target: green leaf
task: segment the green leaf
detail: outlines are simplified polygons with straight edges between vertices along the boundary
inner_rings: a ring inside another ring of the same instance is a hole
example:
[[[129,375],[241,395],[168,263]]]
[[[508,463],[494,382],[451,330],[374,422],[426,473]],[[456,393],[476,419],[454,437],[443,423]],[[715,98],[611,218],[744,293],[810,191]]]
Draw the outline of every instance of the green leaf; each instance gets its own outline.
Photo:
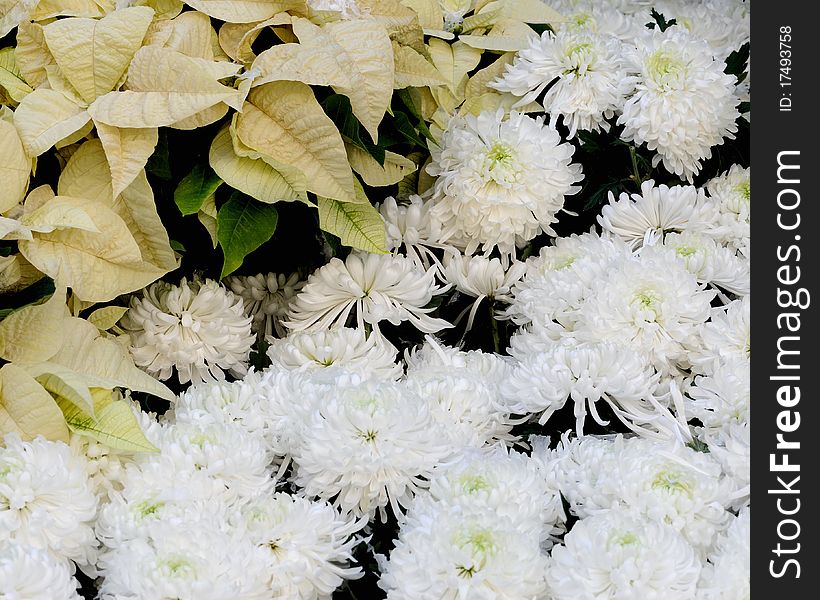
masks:
[[[84,435],[115,449],[130,452],[154,452],[159,450],[150,443],[141,430],[128,402],[114,398],[114,393],[110,390],[98,388],[91,389],[94,405],[95,418],[64,398],[58,396],[57,403],[62,411],[69,429],[80,435]]]
[[[750,46],[749,42],[745,42],[739,49],[732,52],[726,59],[726,66],[724,70],[725,74],[734,75],[737,77],[737,84],[741,83],[747,76],[746,70],[750,52]]]
[[[654,29],[656,22],[658,27],[659,31],[663,32],[670,27],[677,24],[676,20],[674,19],[667,21],[663,15],[659,13],[653,8],[650,14],[653,19],[654,19],[655,23],[650,23],[646,26],[650,29]]]
[[[408,89],[397,90],[397,95],[402,102],[416,121],[416,126],[423,136],[429,140],[435,141],[434,137],[427,126],[421,113],[414,103]]]
[[[385,155],[385,147],[375,144],[362,138],[361,125],[352,112],[350,101],[347,97],[339,94],[333,94],[322,102],[322,107],[324,111],[337,127],[342,135],[359,148],[368,152],[380,165],[384,165]]]
[[[419,134],[416,128],[412,123],[406,113],[395,109],[393,117],[393,122],[392,126],[400,135],[406,141],[412,144],[425,148],[427,147],[425,141]]]
[[[342,244],[370,252],[383,254],[387,253],[384,221],[379,213],[368,201],[360,183],[356,179],[355,184],[357,198],[364,200],[356,203],[344,203],[328,198],[318,197],[318,207],[320,228],[340,238]]]
[[[223,182],[213,171],[210,167],[205,167],[198,163],[187,176],[181,180],[174,193],[174,200],[180,211],[184,216],[195,214],[199,211],[205,199],[214,193]]]
[[[224,260],[221,276],[223,278],[237,269],[242,263],[246,255],[256,249],[271,238],[276,229],[278,220],[278,213],[275,206],[258,202],[237,192],[231,195],[229,199],[219,210],[217,216],[217,237],[224,254]]]

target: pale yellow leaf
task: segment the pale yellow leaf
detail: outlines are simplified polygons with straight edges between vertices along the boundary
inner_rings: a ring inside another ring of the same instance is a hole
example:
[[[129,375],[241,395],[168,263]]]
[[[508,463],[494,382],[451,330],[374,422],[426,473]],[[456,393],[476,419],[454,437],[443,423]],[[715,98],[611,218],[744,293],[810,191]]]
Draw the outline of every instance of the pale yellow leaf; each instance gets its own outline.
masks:
[[[31,210],[31,205],[26,205],[27,212],[20,218],[20,222],[32,232],[47,233],[62,229],[76,229],[93,232],[99,232],[98,228],[89,214],[86,206],[81,205],[72,198],[56,196],[43,205]]]
[[[243,143],[276,161],[297,169],[304,173],[308,191],[345,201],[354,200],[353,177],[341,137],[335,125],[324,112],[307,85],[297,82],[274,82],[252,90],[236,123],[236,134]]]
[[[401,0],[401,4],[413,10],[417,14],[420,25],[424,28],[435,29],[442,29],[444,18],[440,4],[438,0]]]
[[[523,23],[540,24],[555,24],[565,22],[567,19],[554,9],[550,8],[546,3],[541,0],[498,0],[495,2],[488,2],[479,12],[499,10],[501,17],[519,21]]]
[[[520,100],[520,98],[507,94],[503,94],[493,91],[489,91],[485,93],[467,98],[461,106],[458,111],[460,115],[470,115],[477,116],[481,113],[487,111],[495,112],[498,108],[502,108],[506,112],[510,110],[514,104]],[[526,106],[515,109],[520,112],[526,112],[543,111],[542,107],[536,103],[531,103]]]
[[[0,433],[16,432],[26,441],[41,435],[51,440],[68,442],[68,430],[62,413],[53,398],[35,379],[19,366],[12,364],[6,364],[0,370]]]
[[[431,39],[428,46],[433,63],[448,82],[450,92],[458,99],[463,99],[469,72],[473,70],[480,62],[482,51],[468,46],[460,41],[450,44],[438,39]]]
[[[424,44],[423,31],[418,16],[414,10],[405,6],[398,0],[357,0],[356,4],[363,13],[367,15],[367,19],[372,20],[384,26],[388,33],[391,40],[398,42],[402,45],[409,46],[420,52],[424,52]]]
[[[171,20],[157,22],[157,29],[153,28],[146,40],[146,45],[158,43],[163,47],[176,51],[191,57],[213,60],[214,55],[211,43],[211,37],[213,30],[209,17],[201,12],[187,11]],[[162,32],[161,38],[157,36],[158,30]]]
[[[71,147],[78,142],[89,136],[94,128],[94,123],[90,119],[83,127],[54,144],[55,150],[59,151]],[[66,153],[61,151],[60,156],[70,156],[72,150],[67,150]]]
[[[36,7],[38,0],[0,0],[0,38],[4,37],[16,26],[27,19],[31,11]]]
[[[14,113],[14,122],[27,155],[31,157],[39,156],[58,142],[85,126],[91,120],[88,112],[61,93],[50,89],[38,88],[24,98]]]
[[[99,231],[93,232],[74,229],[62,229],[49,233],[35,234],[32,240],[19,241],[19,250],[30,263],[61,285],[71,287],[74,293],[83,300],[103,302],[110,300],[121,294],[143,288],[169,271],[143,261],[139,247],[124,221],[110,208],[101,202],[74,198],[77,205],[85,208]]]
[[[129,3],[133,6],[146,6],[152,8],[155,12],[155,19],[160,20],[169,20],[179,15],[185,5],[179,0],[137,0]]]
[[[271,203],[282,201],[291,201],[299,199],[299,194],[288,183],[278,171],[260,159],[254,159],[238,156],[234,150],[229,128],[226,126],[216,135],[210,148],[209,161],[216,174],[230,186],[262,202]]]
[[[251,47],[253,43],[265,28],[271,26],[291,24],[291,16],[287,13],[279,13],[270,19],[257,23],[245,23],[241,24],[227,23],[223,24],[218,33],[218,38],[220,46],[223,50],[232,60],[242,63],[252,62],[255,56]]]
[[[43,27],[47,45],[64,75],[85,101],[91,103],[98,97],[114,89],[126,71],[135,53],[140,46],[155,12],[147,7],[129,7],[111,13],[99,20],[83,18],[73,18],[57,20]]]
[[[506,66],[512,63],[515,57],[512,53],[502,55],[490,65],[476,72],[469,80],[465,88],[465,95],[467,98],[484,94],[494,90],[488,88],[487,84],[506,73]]]
[[[176,259],[170,244],[167,232],[158,215],[151,187],[143,170],[139,171],[133,182],[112,200],[112,181],[105,154],[101,143],[97,140],[91,140],[82,145],[71,158],[61,174],[58,185],[58,191],[61,195],[72,196],[80,196],[98,202],[114,211],[125,224],[133,239],[140,249],[141,259],[166,273],[177,266]]]
[[[378,126],[389,106],[393,91],[394,71],[393,48],[384,26],[376,21],[368,19],[335,22],[320,28],[305,19],[293,18],[293,30],[302,45],[322,54],[323,60],[338,65],[338,69],[349,79],[351,85],[333,85],[334,90],[350,99],[352,111],[376,143],[378,139]]]
[[[112,194],[115,198],[132,182],[143,168],[154,150],[158,141],[158,130],[154,128],[119,128],[110,126],[103,123],[97,123],[96,129],[107,159],[111,174],[112,184]]]
[[[43,206],[52,200],[56,196],[50,185],[44,184],[30,191],[25,201],[25,206],[26,212],[30,212]]]
[[[186,0],[186,4],[205,14],[225,22],[234,23],[249,23],[262,21],[268,19],[278,13],[295,8],[304,8],[305,4],[304,0]]]
[[[31,92],[32,88],[25,82],[20,69],[16,63],[14,47],[0,48],[0,88],[4,88],[8,94],[10,98],[16,102],[20,102],[24,96]]]
[[[44,276],[18,253],[5,257],[0,257],[0,293],[11,293],[21,290],[38,281]]]
[[[41,21],[58,16],[83,17],[103,17],[106,13],[115,9],[115,4],[114,0],[40,0],[36,8],[31,15],[32,20],[37,21]]]
[[[71,431],[76,434],[88,437],[116,450],[127,452],[154,452],[159,450],[149,442],[142,431],[129,403],[111,390],[102,388],[91,388],[94,412],[93,416],[75,404],[67,402],[62,398],[58,398],[57,402]]]
[[[94,406],[89,387],[93,382],[94,378],[89,378],[73,371],[61,365],[51,362],[42,362],[34,364],[27,364],[22,367],[32,376],[49,392],[56,397],[62,397],[91,414],[94,414]]]
[[[220,102],[228,103],[239,96],[239,92],[221,84],[195,59],[174,51],[150,45],[137,51],[128,72],[128,91],[111,92],[97,99],[88,109],[94,120],[114,126],[139,128],[167,126],[200,112]]]
[[[14,125],[4,120],[0,120],[0,183],[0,214],[4,213],[21,202],[28,187],[29,177],[31,170],[31,160],[27,155],[20,138]]]
[[[325,48],[308,47],[302,44],[291,43],[276,45],[258,55],[253,62],[251,70],[260,72],[258,76],[254,78],[252,85],[254,87],[275,81],[298,81],[311,85],[334,86],[338,88],[350,88],[352,84],[350,77],[340,66],[335,57],[329,49]]]
[[[60,325],[66,315],[65,300],[66,288],[58,288],[50,298],[43,303],[29,305],[13,312],[0,322],[0,357],[11,362],[38,362],[47,360],[57,353],[63,343],[63,331]]]
[[[458,40],[473,48],[501,52],[516,52],[525,49],[529,46],[529,39],[522,29],[519,34],[507,36],[503,34],[482,36],[476,35],[460,35]],[[525,24],[521,24],[522,28],[526,28],[531,32],[534,31]]]
[[[386,235],[384,222],[379,212],[367,201],[361,186],[357,183],[357,194],[366,200],[355,203],[341,202],[320,196],[318,198],[318,206],[319,220],[321,229],[339,237],[342,243],[348,246],[375,253],[386,253]]]
[[[386,151],[384,165],[380,165],[369,153],[351,144],[346,144],[346,150],[351,166],[362,178],[367,185],[374,187],[388,186],[399,182],[410,173],[416,170],[416,163],[396,153]]]
[[[120,387],[149,393],[173,402],[176,397],[166,386],[135,366],[133,360],[124,346],[116,341],[102,336],[99,330],[89,322],[75,317],[69,317],[64,321],[65,339],[64,345],[50,361],[64,366],[80,374],[94,377],[101,387]]]
[[[220,102],[212,106],[190,116],[170,124],[169,127],[182,130],[192,130],[209,125],[223,118],[228,112],[229,108],[227,104]]]
[[[47,78],[46,66],[57,64],[46,46],[42,25],[36,23],[22,22],[18,28],[17,43],[14,50],[16,64],[29,86],[36,88],[46,82]]]
[[[409,87],[417,87],[445,85],[449,83],[430,62],[415,50],[407,46],[402,46],[393,42],[395,79],[393,88],[398,89]]]
[[[124,315],[128,311],[128,307],[114,306],[106,306],[92,312],[88,317],[88,321],[97,327],[100,331],[106,331],[112,328]]]

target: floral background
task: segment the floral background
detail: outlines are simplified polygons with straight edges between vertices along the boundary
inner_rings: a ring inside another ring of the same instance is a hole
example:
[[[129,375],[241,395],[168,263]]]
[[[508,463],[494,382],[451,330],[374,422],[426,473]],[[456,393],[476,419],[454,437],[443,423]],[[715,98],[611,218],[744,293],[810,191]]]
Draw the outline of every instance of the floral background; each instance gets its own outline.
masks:
[[[186,0],[0,0],[0,597],[34,599],[426,599],[748,598],[750,525],[750,83],[749,2],[738,0]]]

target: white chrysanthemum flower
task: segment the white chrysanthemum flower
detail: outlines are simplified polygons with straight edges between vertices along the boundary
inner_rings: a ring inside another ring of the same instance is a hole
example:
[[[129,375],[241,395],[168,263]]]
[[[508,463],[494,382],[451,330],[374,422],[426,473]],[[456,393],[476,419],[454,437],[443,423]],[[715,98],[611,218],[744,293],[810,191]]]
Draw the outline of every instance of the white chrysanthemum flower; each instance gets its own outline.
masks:
[[[724,60],[734,51],[750,40],[750,17],[748,4],[742,0],[708,0],[697,2],[689,0],[663,0],[655,7],[669,21],[674,19],[677,25],[687,30],[694,36],[707,41],[715,57]]]
[[[629,42],[645,30],[645,24],[651,21],[648,6],[651,2],[624,0],[612,0],[608,1],[594,0],[555,0],[549,5],[566,18],[564,22],[557,23],[558,31],[584,31],[613,36],[622,41]]]
[[[702,573],[698,593],[698,600],[749,600],[751,595],[750,585],[751,573],[751,538],[750,509],[746,508],[738,515],[726,531],[718,540]]]
[[[706,188],[710,197],[716,205],[719,212],[718,222],[726,232],[721,239],[728,247],[736,250],[748,258],[750,253],[750,169],[745,169],[735,164],[729,171],[707,182]]]
[[[431,147],[432,162],[427,167],[427,173],[438,177],[433,189],[431,217],[441,225],[443,243],[447,242],[472,255],[480,246],[486,253],[497,247],[505,258],[542,231],[554,235],[551,224],[557,221],[556,214],[563,207],[565,196],[577,193],[581,187],[574,185],[583,179],[580,165],[571,163],[574,147],[562,142],[555,128],[544,124],[542,117],[535,119],[513,111],[505,121],[503,109],[495,113],[486,111],[477,116],[453,117],[439,143]]]
[[[84,455],[87,459],[87,472],[95,493],[103,503],[110,492],[120,489],[125,467],[132,459],[131,453],[120,452],[85,436],[77,435],[72,435],[70,439],[70,446],[76,454]]]
[[[305,282],[301,280],[298,273],[294,273],[289,276],[283,274],[269,273],[250,276],[231,276],[225,279],[225,284],[236,294],[242,297],[246,311],[253,319],[252,328],[260,337],[271,336],[275,331],[277,336],[284,337],[288,333],[281,323],[287,318],[291,302],[303,286]]]
[[[307,0],[307,5],[312,11],[319,12],[337,13],[340,19],[349,20],[361,18],[363,14],[362,11],[355,0]]]
[[[419,195],[411,195],[405,203],[398,203],[394,197],[387,197],[379,206],[379,211],[385,223],[387,242],[387,249],[397,254],[402,247],[406,255],[417,267],[426,270],[434,265],[441,266],[438,257],[432,252],[433,248],[453,249],[449,246],[440,243],[441,234],[440,229],[440,224],[431,219],[430,212],[431,203],[423,201]]]
[[[452,326],[448,322],[427,315],[435,309],[426,308],[434,296],[446,291],[436,285],[434,266],[425,272],[417,269],[411,261],[403,256],[383,255],[353,251],[344,262],[336,258],[313,273],[293,303],[290,320],[284,324],[294,331],[307,331],[326,330],[336,326],[343,326],[354,309],[359,329],[364,329],[364,322],[378,328],[378,322],[385,320],[395,325],[408,320],[421,331],[430,333]]]
[[[596,218],[603,229],[612,233],[624,240],[634,248],[662,239],[667,232],[680,232],[690,229],[705,231],[710,224],[717,220],[717,214],[714,208],[707,200],[704,192],[692,186],[675,186],[669,187],[663,184],[656,186],[654,180],[642,182],[640,194],[621,193],[616,201],[611,191],[608,204],[602,207],[601,214]]]
[[[688,348],[692,346],[700,328],[709,318],[714,292],[704,290],[693,275],[677,259],[655,254],[646,254],[614,264],[588,297],[581,310],[577,332],[580,339],[588,341],[610,341],[629,346],[644,354],[661,374],[675,373],[679,368],[688,368]]]
[[[0,543],[0,598],[11,600],[83,600],[77,592],[78,582],[73,576],[69,561],[61,557],[57,558],[52,554],[42,549],[3,539]]]
[[[671,527],[653,519],[637,518],[621,510],[610,510],[598,515],[579,520],[565,537],[562,545],[554,547],[547,572],[547,578],[552,598],[559,600],[601,600],[635,598],[662,598],[670,600],[690,600],[694,598],[703,563],[695,550]]]
[[[625,55],[629,70],[638,74],[633,80],[637,90],[626,102],[617,123],[624,125],[622,139],[639,144],[646,143],[649,150],[657,150],[658,154],[653,159],[653,167],[662,161],[667,170],[690,181],[701,168],[701,160],[711,158],[712,147],[723,143],[724,138],[733,138],[737,128],[735,121],[739,116],[735,91],[736,76],[725,74],[723,61],[715,60],[708,44],[675,26],[661,33],[658,28],[635,39],[636,47],[627,49]]]
[[[507,269],[498,258],[488,258],[484,256],[466,256],[460,253],[445,255],[444,277],[446,281],[455,287],[457,291],[476,299],[468,309],[469,313],[466,330],[470,330],[479,306],[486,297],[491,303],[496,301],[509,302],[513,299],[510,294],[512,286],[522,277],[526,268],[524,263],[514,260]],[[463,312],[456,321],[456,325],[463,316]],[[496,318],[493,312],[492,318]]]
[[[744,358],[733,358],[720,362],[709,376],[696,376],[693,384],[687,391],[687,395],[692,399],[687,401],[687,417],[699,419],[708,430],[722,429],[735,422],[745,423],[750,421],[751,370],[750,361]]]
[[[584,423],[588,412],[599,425],[609,424],[600,416],[596,403],[601,401],[607,404],[617,417],[631,428],[641,431],[660,417],[652,394],[658,382],[658,375],[649,367],[640,353],[614,343],[578,344],[574,339],[557,345],[549,351],[525,357],[512,372],[503,390],[503,394],[512,411],[519,414],[539,414],[539,424],[544,423],[571,398],[573,402],[577,434],[583,435]]]
[[[449,374],[471,378],[487,386],[496,394],[500,391],[513,363],[512,359],[496,354],[483,352],[476,350],[464,351],[438,343],[432,336],[426,336],[424,344],[411,352],[405,351],[405,358],[408,379],[415,376],[432,377],[438,374]]]
[[[630,509],[643,516],[666,523],[682,534],[694,547],[702,551],[710,548],[717,534],[725,528],[731,516],[725,507],[729,504],[730,491],[723,478],[720,464],[708,454],[695,451],[688,447],[655,442],[640,438],[626,439],[617,461],[617,471],[606,484],[620,505]]]
[[[505,519],[525,532],[542,528],[542,538],[546,539],[550,533],[557,533],[565,518],[560,497],[556,490],[550,488],[539,464],[523,454],[500,447],[490,450],[464,452],[455,463],[436,470],[430,485],[429,493],[417,498],[413,510],[428,510],[421,504],[433,504],[436,508],[457,507],[465,514],[494,514]]]
[[[611,263],[623,261],[631,255],[631,251],[620,239],[613,237],[600,237],[595,232],[555,239],[552,246],[543,247],[538,256],[527,258],[525,276],[513,286],[514,300],[504,314],[518,324],[534,323],[539,329],[550,328],[555,320],[569,330],[573,330],[578,317],[577,312],[598,281],[605,276]]]
[[[267,567],[265,550],[256,546],[246,537],[231,534],[216,526],[208,519],[193,519],[186,521],[167,521],[154,523],[146,535],[126,541],[101,556],[99,566],[103,579],[100,588],[100,600],[177,598],[187,600],[223,600],[230,598],[249,600],[268,600],[271,596],[266,580],[270,577]]]
[[[142,298],[134,297],[129,310],[120,323],[131,334],[131,352],[137,365],[162,380],[170,378],[175,367],[180,383],[223,380],[225,370],[236,376],[245,375],[250,351],[256,338],[251,331],[251,318],[245,316],[242,299],[212,280],[188,282],[184,277],[178,286],[163,282],[156,282],[144,291]]]
[[[551,115],[551,124],[555,124],[560,115],[569,130],[569,138],[574,137],[577,130],[593,131],[609,129],[609,120],[623,104],[626,96],[631,90],[621,59],[621,45],[616,39],[584,31],[562,31],[556,35],[546,30],[541,36],[532,38],[527,48],[518,52],[513,63],[506,66],[504,74],[487,86],[522,97],[514,106],[523,106],[534,101],[549,87],[543,100],[544,111]]]
[[[460,26],[463,21],[466,14],[473,8],[474,0],[436,0],[444,18],[443,23],[444,31],[453,32],[460,30]]]
[[[314,370],[335,366],[370,377],[397,380],[403,375],[403,369],[396,361],[397,350],[387,339],[375,332],[368,335],[361,329],[341,327],[335,329],[304,332],[295,332],[282,339],[271,339],[267,353],[274,364],[289,369]]]
[[[740,359],[750,360],[751,316],[751,296],[747,295],[722,307],[714,308],[711,313],[711,319],[700,328],[698,340],[691,352],[691,361],[697,372],[704,374],[710,374],[724,361],[730,361]]]
[[[22,441],[17,434],[9,433],[4,438],[5,447],[0,446],[0,538],[15,544],[26,545],[50,551],[54,556],[73,560],[83,567],[94,567],[98,543],[94,535],[93,523],[97,513],[98,499],[89,477],[89,466],[86,457],[61,442],[52,442],[39,437],[31,441]]]
[[[416,492],[423,487],[433,468],[451,455],[454,450],[441,427],[434,422],[427,400],[392,382],[368,380],[358,384],[338,385],[306,418],[303,433],[293,456],[296,469],[294,482],[303,488],[306,495],[331,500],[345,512],[372,516],[378,508],[383,519],[386,514],[385,508],[389,503],[395,515],[400,515],[400,507],[406,507]]]
[[[750,264],[748,260],[739,256],[732,250],[718,244],[713,238],[691,231],[681,233],[670,233],[665,236],[662,245],[657,245],[651,248],[645,246],[644,251],[668,251],[671,255],[676,256],[697,279],[701,283],[707,283],[737,295],[744,296],[750,294]]]
[[[527,599],[546,597],[546,585],[544,579],[547,557],[541,553],[539,528],[524,532],[507,518],[490,512],[466,515],[456,507],[435,509],[433,504],[431,509],[415,512],[402,527],[389,559],[382,566],[379,587],[386,591],[388,600],[456,600],[467,597],[473,600]]]
[[[366,519],[353,520],[342,518],[336,509],[325,502],[313,502],[305,498],[278,492],[271,497],[259,497],[241,509],[241,523],[236,524],[255,545],[263,549],[268,565],[270,597],[304,600],[330,599],[334,591],[347,579],[355,579],[362,576],[362,568],[349,566],[353,561],[352,550],[359,541],[353,534],[366,524]]]
[[[701,439],[707,446],[711,455],[720,463],[724,472],[730,483],[730,500],[732,509],[738,509],[749,504],[750,500],[751,456],[751,434],[749,422],[732,422],[720,430],[704,431],[701,435]]]

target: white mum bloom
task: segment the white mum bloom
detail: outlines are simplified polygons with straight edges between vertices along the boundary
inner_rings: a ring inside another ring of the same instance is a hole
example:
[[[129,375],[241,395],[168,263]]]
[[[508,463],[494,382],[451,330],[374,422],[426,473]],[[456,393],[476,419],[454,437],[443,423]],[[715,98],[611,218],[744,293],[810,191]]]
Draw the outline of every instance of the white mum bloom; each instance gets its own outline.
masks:
[[[69,561],[61,557],[57,558],[46,550],[3,539],[0,543],[0,598],[27,600],[80,600],[83,598],[77,593],[78,583],[73,576]]]
[[[208,519],[183,521],[169,521],[153,524],[148,535],[126,541],[102,556],[99,563],[100,570],[104,578],[100,587],[100,600],[177,598],[188,600],[224,600],[228,598],[247,600],[266,600],[271,597],[267,582],[269,576],[264,549],[257,547],[247,538],[225,532]]]
[[[334,366],[376,378],[397,380],[403,375],[403,369],[396,361],[397,350],[387,339],[375,332],[368,335],[361,329],[341,327],[335,329],[304,332],[295,332],[282,339],[272,339],[267,354],[275,364],[288,369],[315,370]]]
[[[0,539],[49,551],[55,556],[73,560],[83,567],[94,567],[98,543],[94,535],[93,524],[97,514],[98,500],[89,477],[89,466],[86,457],[61,442],[52,442],[39,437],[31,441],[22,441],[17,434],[11,433],[4,437],[4,446],[0,446]]]
[[[644,251],[667,251],[681,260],[689,271],[694,274],[700,283],[708,283],[734,294],[744,296],[750,293],[750,264],[748,260],[739,256],[732,250],[718,244],[713,238],[689,230],[680,234],[672,233],[665,236],[662,245],[644,249]]]
[[[225,284],[236,294],[242,297],[246,311],[253,319],[252,328],[260,337],[271,336],[275,330],[277,336],[283,337],[288,333],[282,325],[289,312],[290,304],[305,282],[301,280],[298,273],[294,273],[289,276],[283,274],[269,273],[250,276],[231,276],[225,279]]]
[[[225,370],[238,377],[246,373],[249,356],[255,337],[251,331],[251,318],[245,316],[242,299],[212,280],[188,282],[184,277],[178,286],[159,281],[144,290],[142,298],[135,296],[121,324],[131,334],[131,352],[137,365],[162,380],[170,378],[175,367],[180,383],[223,380]]]
[[[424,344],[411,352],[404,352],[408,378],[415,376],[433,376],[437,374],[451,374],[479,380],[497,394],[503,385],[512,364],[511,358],[491,353],[487,353],[476,350],[464,351],[441,344],[431,336],[426,336]]]
[[[630,42],[637,36],[645,30],[645,24],[651,21],[648,7],[652,3],[642,0],[637,1],[625,0],[556,0],[549,5],[565,17],[566,21],[557,24],[559,31],[585,31],[612,36],[624,42]]]
[[[750,587],[751,571],[751,538],[750,509],[746,508],[736,517],[726,531],[718,540],[709,557],[709,562],[704,569],[699,585],[698,596],[699,600],[749,600],[751,593]]]
[[[386,591],[388,600],[457,600],[461,598],[480,600],[508,600],[545,597],[547,591],[544,579],[547,557],[541,553],[539,528],[524,532],[510,521],[491,512],[466,515],[457,508],[448,509],[434,508],[415,512],[401,528],[395,547],[382,567],[379,587]]]
[[[557,221],[556,214],[563,207],[565,196],[577,193],[581,187],[574,185],[583,179],[580,165],[570,163],[574,148],[569,143],[562,143],[559,135],[553,127],[545,125],[542,117],[535,119],[513,111],[505,121],[503,110],[494,113],[487,111],[477,116],[453,117],[439,144],[431,147],[432,162],[427,167],[428,173],[438,178],[433,189],[431,217],[441,225],[443,242],[448,242],[472,255],[480,246],[486,253],[497,247],[505,257],[543,231],[554,235],[551,224]]]
[[[550,488],[539,464],[523,454],[500,447],[490,450],[464,452],[455,463],[436,470],[430,485],[429,493],[418,498],[413,510],[426,510],[420,505],[433,503],[438,507],[457,507],[466,514],[494,514],[506,519],[524,532],[542,528],[542,537],[558,531],[557,526],[565,520],[560,497],[556,490]]]
[[[716,293],[704,290],[694,276],[676,259],[655,254],[646,254],[611,266],[609,271],[588,297],[580,312],[578,331],[579,338],[590,341],[611,341],[630,346],[645,355],[660,373],[673,373],[680,368],[688,368],[688,350],[702,325],[710,316],[710,303]]]
[[[750,169],[745,169],[735,164],[729,171],[707,182],[706,187],[710,197],[717,206],[719,213],[718,221],[725,230],[725,235],[720,239],[729,247],[738,251],[746,257],[750,257]]]
[[[612,495],[617,498],[619,504],[646,518],[655,519],[671,526],[685,537],[695,548],[704,551],[712,545],[718,533],[726,527],[732,515],[725,508],[729,503],[729,490],[723,477],[720,464],[708,454],[695,451],[687,447],[656,442],[639,438],[626,439],[623,448],[618,457],[618,471],[608,483]]]
[[[750,39],[750,19],[748,3],[743,0],[708,0],[697,2],[686,0],[663,0],[658,3],[657,10],[668,20],[674,19],[677,25],[689,31],[692,35],[707,41],[715,57],[724,61],[733,51],[737,50]]]
[[[641,183],[641,194],[621,193],[616,201],[611,191],[608,204],[602,207],[601,214],[596,218],[603,229],[614,234],[636,248],[646,243],[652,243],[663,238],[666,233],[683,231],[693,229],[700,231],[706,229],[708,224],[717,220],[717,213],[708,201],[704,192],[692,186],[675,186],[669,187],[663,184],[656,186],[653,179]]]
[[[312,331],[329,329],[335,326],[343,326],[354,309],[359,329],[364,329],[364,322],[378,328],[378,322],[385,320],[395,325],[408,320],[421,331],[430,333],[452,326],[448,322],[427,315],[435,309],[426,308],[434,296],[442,293],[447,289],[436,286],[434,266],[425,272],[416,268],[412,261],[402,256],[382,255],[353,251],[344,262],[335,258],[312,274],[294,301],[290,319],[285,325],[294,331]]]
[[[672,528],[654,519],[636,518],[623,511],[611,510],[601,514],[578,521],[566,536],[562,545],[554,547],[547,572],[547,578],[552,597],[558,600],[572,600],[638,598],[661,598],[672,600],[690,600],[694,598],[703,563],[695,550]]]
[[[347,579],[355,579],[362,576],[362,568],[349,566],[353,561],[352,550],[359,541],[353,534],[366,524],[366,519],[353,520],[344,518],[327,502],[313,502],[305,498],[278,492],[271,497],[260,497],[242,508],[240,528],[255,545],[263,549],[267,561],[268,583],[272,597],[299,600],[330,599],[334,591]]]
[[[394,197],[387,197],[379,206],[379,211],[385,223],[386,228],[387,248],[397,254],[403,246],[405,254],[418,268],[428,269],[433,265],[440,266],[438,257],[432,252],[433,248],[455,249],[440,242],[441,235],[440,224],[431,218],[430,211],[431,203],[423,201],[419,195],[411,195],[405,203],[398,203]]]
[[[733,138],[737,128],[735,121],[740,116],[736,105],[740,102],[735,94],[736,77],[723,73],[724,63],[715,59],[708,44],[680,28],[672,27],[663,32],[656,29],[635,39],[636,47],[627,50],[625,55],[629,70],[637,73],[634,82],[637,90],[626,102],[617,123],[625,125],[622,136],[624,140],[638,144],[646,143],[649,150],[657,150],[658,154],[653,159],[653,167],[662,161],[667,170],[690,181],[700,169],[702,160],[711,157],[711,147],[722,143],[724,138]]]
[[[527,259],[524,277],[513,286],[514,300],[504,314],[518,324],[534,323],[540,330],[552,327],[555,320],[568,330],[574,329],[578,316],[578,311],[599,280],[605,276],[611,263],[624,260],[631,255],[630,249],[618,238],[589,233],[554,239],[552,246],[544,246],[537,255]]]
[[[428,401],[391,382],[369,380],[358,384],[339,384],[305,419],[303,433],[293,457],[296,468],[294,482],[303,488],[306,495],[331,500],[345,512],[371,516],[378,510],[384,518],[388,502],[396,516],[401,514],[400,507],[406,507],[416,492],[423,487],[433,468],[450,456],[453,450],[444,432],[433,420]]]
[[[711,319],[700,328],[699,339],[692,350],[692,362],[698,372],[708,374],[712,372],[721,362],[739,359],[750,360],[751,318],[751,295],[712,310]]]
[[[629,428],[641,430],[659,418],[656,406],[651,401],[659,376],[647,365],[643,356],[635,351],[614,343],[579,344],[573,339],[566,343],[557,344],[549,351],[525,357],[512,372],[502,392],[512,411],[519,414],[539,414],[539,423],[544,423],[571,398],[573,401],[577,435],[583,435],[584,422],[588,412],[597,423],[604,425],[608,423],[599,414],[596,403],[603,400]]]
[[[711,455],[720,463],[731,487],[730,498],[732,509],[738,509],[749,504],[750,500],[751,454],[751,427],[749,422],[733,422],[719,430],[706,430],[701,433],[701,439],[707,446]]]
[[[735,422],[745,423],[750,421],[751,368],[749,360],[734,358],[720,362],[710,375],[695,377],[694,384],[686,392],[691,400],[687,401],[687,416],[700,420],[708,430],[722,429]]]
[[[569,138],[574,137],[577,130],[596,131],[610,129],[606,119],[611,118],[619,110],[631,88],[622,64],[620,43],[616,39],[584,31],[562,31],[556,35],[546,30],[541,36],[532,38],[527,48],[518,52],[513,63],[505,67],[505,73],[487,86],[522,97],[514,106],[523,106],[534,101],[550,86],[543,100],[544,111],[551,115],[551,123],[555,124],[560,115],[569,129]]]

